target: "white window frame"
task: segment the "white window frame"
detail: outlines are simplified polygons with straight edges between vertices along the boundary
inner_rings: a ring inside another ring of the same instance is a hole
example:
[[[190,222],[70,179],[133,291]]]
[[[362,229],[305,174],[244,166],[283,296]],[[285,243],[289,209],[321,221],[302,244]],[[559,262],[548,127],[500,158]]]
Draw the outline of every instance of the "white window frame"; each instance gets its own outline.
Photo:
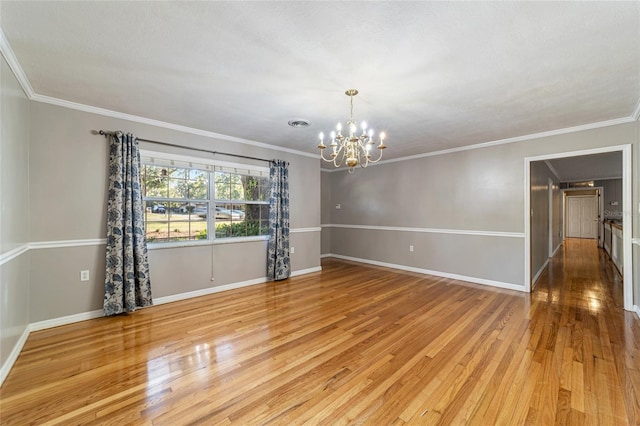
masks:
[[[141,164],[154,164],[154,160],[160,160],[162,165],[168,163],[176,167],[193,168],[210,171],[210,175],[208,188],[209,192],[207,222],[207,240],[192,240],[169,242],[157,242],[147,243],[148,250],[171,248],[197,246],[205,246],[223,244],[262,241],[268,240],[269,236],[265,235],[238,237],[215,238],[215,207],[216,203],[215,192],[215,180],[214,175],[216,167],[221,167],[225,169],[237,169],[236,173],[241,174],[245,172],[265,174],[269,177],[269,167],[237,163],[217,160],[194,156],[190,156],[165,152],[140,149]],[[152,162],[144,161],[151,158]],[[269,204],[262,202],[258,204]]]

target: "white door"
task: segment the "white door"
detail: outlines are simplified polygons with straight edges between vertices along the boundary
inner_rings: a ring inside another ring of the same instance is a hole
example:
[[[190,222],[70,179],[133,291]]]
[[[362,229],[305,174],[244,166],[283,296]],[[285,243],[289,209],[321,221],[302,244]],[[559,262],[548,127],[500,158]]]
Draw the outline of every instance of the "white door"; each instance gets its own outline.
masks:
[[[597,196],[575,196],[573,197],[567,197],[567,208],[566,212],[567,230],[567,237],[575,238],[597,239],[598,215],[598,211]]]
[[[580,219],[581,223],[581,238],[596,239],[597,237],[598,213],[596,195],[591,197],[585,197],[581,198],[581,215]]]
[[[567,209],[566,213],[567,223],[567,231],[566,236],[570,238],[580,238],[581,236],[580,215],[581,217],[580,206],[580,199],[577,197],[567,197]]]

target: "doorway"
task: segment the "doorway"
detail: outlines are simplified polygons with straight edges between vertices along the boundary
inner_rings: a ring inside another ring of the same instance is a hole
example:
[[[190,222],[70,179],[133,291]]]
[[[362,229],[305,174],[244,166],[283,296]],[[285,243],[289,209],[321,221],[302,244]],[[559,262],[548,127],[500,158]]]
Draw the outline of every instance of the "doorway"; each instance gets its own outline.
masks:
[[[524,282],[526,291],[531,293],[532,283],[532,218],[533,212],[531,204],[531,162],[587,156],[594,156],[598,154],[615,153],[622,153],[622,202],[624,206],[632,206],[632,159],[631,144],[622,145],[591,149],[530,157],[525,157],[524,218],[525,223],[524,260]],[[632,209],[626,207],[621,215],[624,228],[623,235],[623,288],[624,310],[633,310],[633,277],[632,248]]]

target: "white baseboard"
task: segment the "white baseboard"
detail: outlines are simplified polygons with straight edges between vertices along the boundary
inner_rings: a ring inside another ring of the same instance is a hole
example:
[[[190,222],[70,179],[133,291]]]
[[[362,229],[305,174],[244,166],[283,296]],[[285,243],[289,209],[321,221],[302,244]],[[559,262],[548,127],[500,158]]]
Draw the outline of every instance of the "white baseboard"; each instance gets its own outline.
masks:
[[[267,281],[266,277],[260,278],[234,283],[218,286],[187,292],[153,299],[153,305],[159,305],[192,298],[203,296],[216,293],[244,287],[263,283]]]
[[[292,272],[290,276],[294,277],[311,273],[319,272],[323,271],[321,266],[316,266],[318,267],[309,268]]]
[[[82,321],[98,318],[104,316],[103,310],[101,309],[87,312],[60,317],[48,320],[41,321],[29,324],[29,330],[30,332],[43,330]]]
[[[0,387],[3,383],[17,359],[21,351],[25,344],[30,333],[30,327],[27,325],[25,329],[9,355],[9,356],[0,369]]]
[[[154,305],[158,305],[192,298],[216,293],[240,288],[264,283],[269,280],[265,277],[218,286],[208,288],[164,297],[154,298],[153,301]],[[289,277],[293,277],[321,271],[321,266],[301,270],[293,271]]]
[[[633,309],[638,317],[640,318],[640,307],[638,305],[634,305],[633,308]]]
[[[328,254],[323,257],[331,257],[379,266],[419,273],[470,282],[478,284],[524,292],[527,290],[521,285],[485,279],[450,273],[419,268],[402,265],[383,262],[372,260],[334,254]]]
[[[321,254],[320,256],[321,260],[323,258],[334,257],[334,255],[330,253],[326,254]]]
[[[551,256],[552,258],[555,257],[555,256],[560,248],[562,247],[562,242],[560,242],[553,252]]]
[[[532,280],[532,291],[535,286],[537,282],[537,281],[541,275],[547,267],[551,258],[547,258],[542,266],[537,272],[534,276]]]

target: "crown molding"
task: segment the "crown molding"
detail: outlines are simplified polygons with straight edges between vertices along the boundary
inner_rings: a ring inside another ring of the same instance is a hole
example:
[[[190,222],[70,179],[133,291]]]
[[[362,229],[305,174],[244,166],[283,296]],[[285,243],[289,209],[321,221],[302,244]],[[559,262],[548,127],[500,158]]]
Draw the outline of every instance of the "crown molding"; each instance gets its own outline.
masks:
[[[61,99],[38,94],[34,94],[30,100],[95,114],[153,126],[206,137],[214,139],[228,141],[276,151],[285,152],[296,155],[314,158],[318,157],[315,154],[293,149],[251,140],[236,137],[190,127],[162,121],[120,112]]]
[[[559,182],[563,182],[559,175],[557,171],[550,162],[549,160],[546,160],[544,161],[546,165],[552,173],[558,180]]]
[[[376,166],[382,164],[409,160],[427,157],[436,156],[465,151],[484,148],[501,145],[514,143],[547,137],[555,136],[582,131],[589,130],[623,124],[631,123],[635,121],[632,116],[620,118],[571,127],[510,138],[459,147],[420,154],[381,161],[369,166]]]
[[[632,116],[631,116],[634,121],[639,121],[640,119],[640,96],[639,98],[633,113]]]
[[[583,131],[636,122],[640,113],[640,99],[638,100],[638,106],[632,116],[592,123],[566,128],[509,138],[453,148],[408,156],[400,157],[382,161],[368,165],[367,167],[372,167],[384,164],[407,161],[411,160],[460,152],[525,141]],[[332,169],[327,169],[321,168],[321,172],[331,173],[341,171],[347,171],[346,167]]]
[[[7,62],[9,66],[22,88],[28,98],[31,99],[35,94],[35,93],[27,77],[19,63],[2,29],[0,27],[0,52]]]

